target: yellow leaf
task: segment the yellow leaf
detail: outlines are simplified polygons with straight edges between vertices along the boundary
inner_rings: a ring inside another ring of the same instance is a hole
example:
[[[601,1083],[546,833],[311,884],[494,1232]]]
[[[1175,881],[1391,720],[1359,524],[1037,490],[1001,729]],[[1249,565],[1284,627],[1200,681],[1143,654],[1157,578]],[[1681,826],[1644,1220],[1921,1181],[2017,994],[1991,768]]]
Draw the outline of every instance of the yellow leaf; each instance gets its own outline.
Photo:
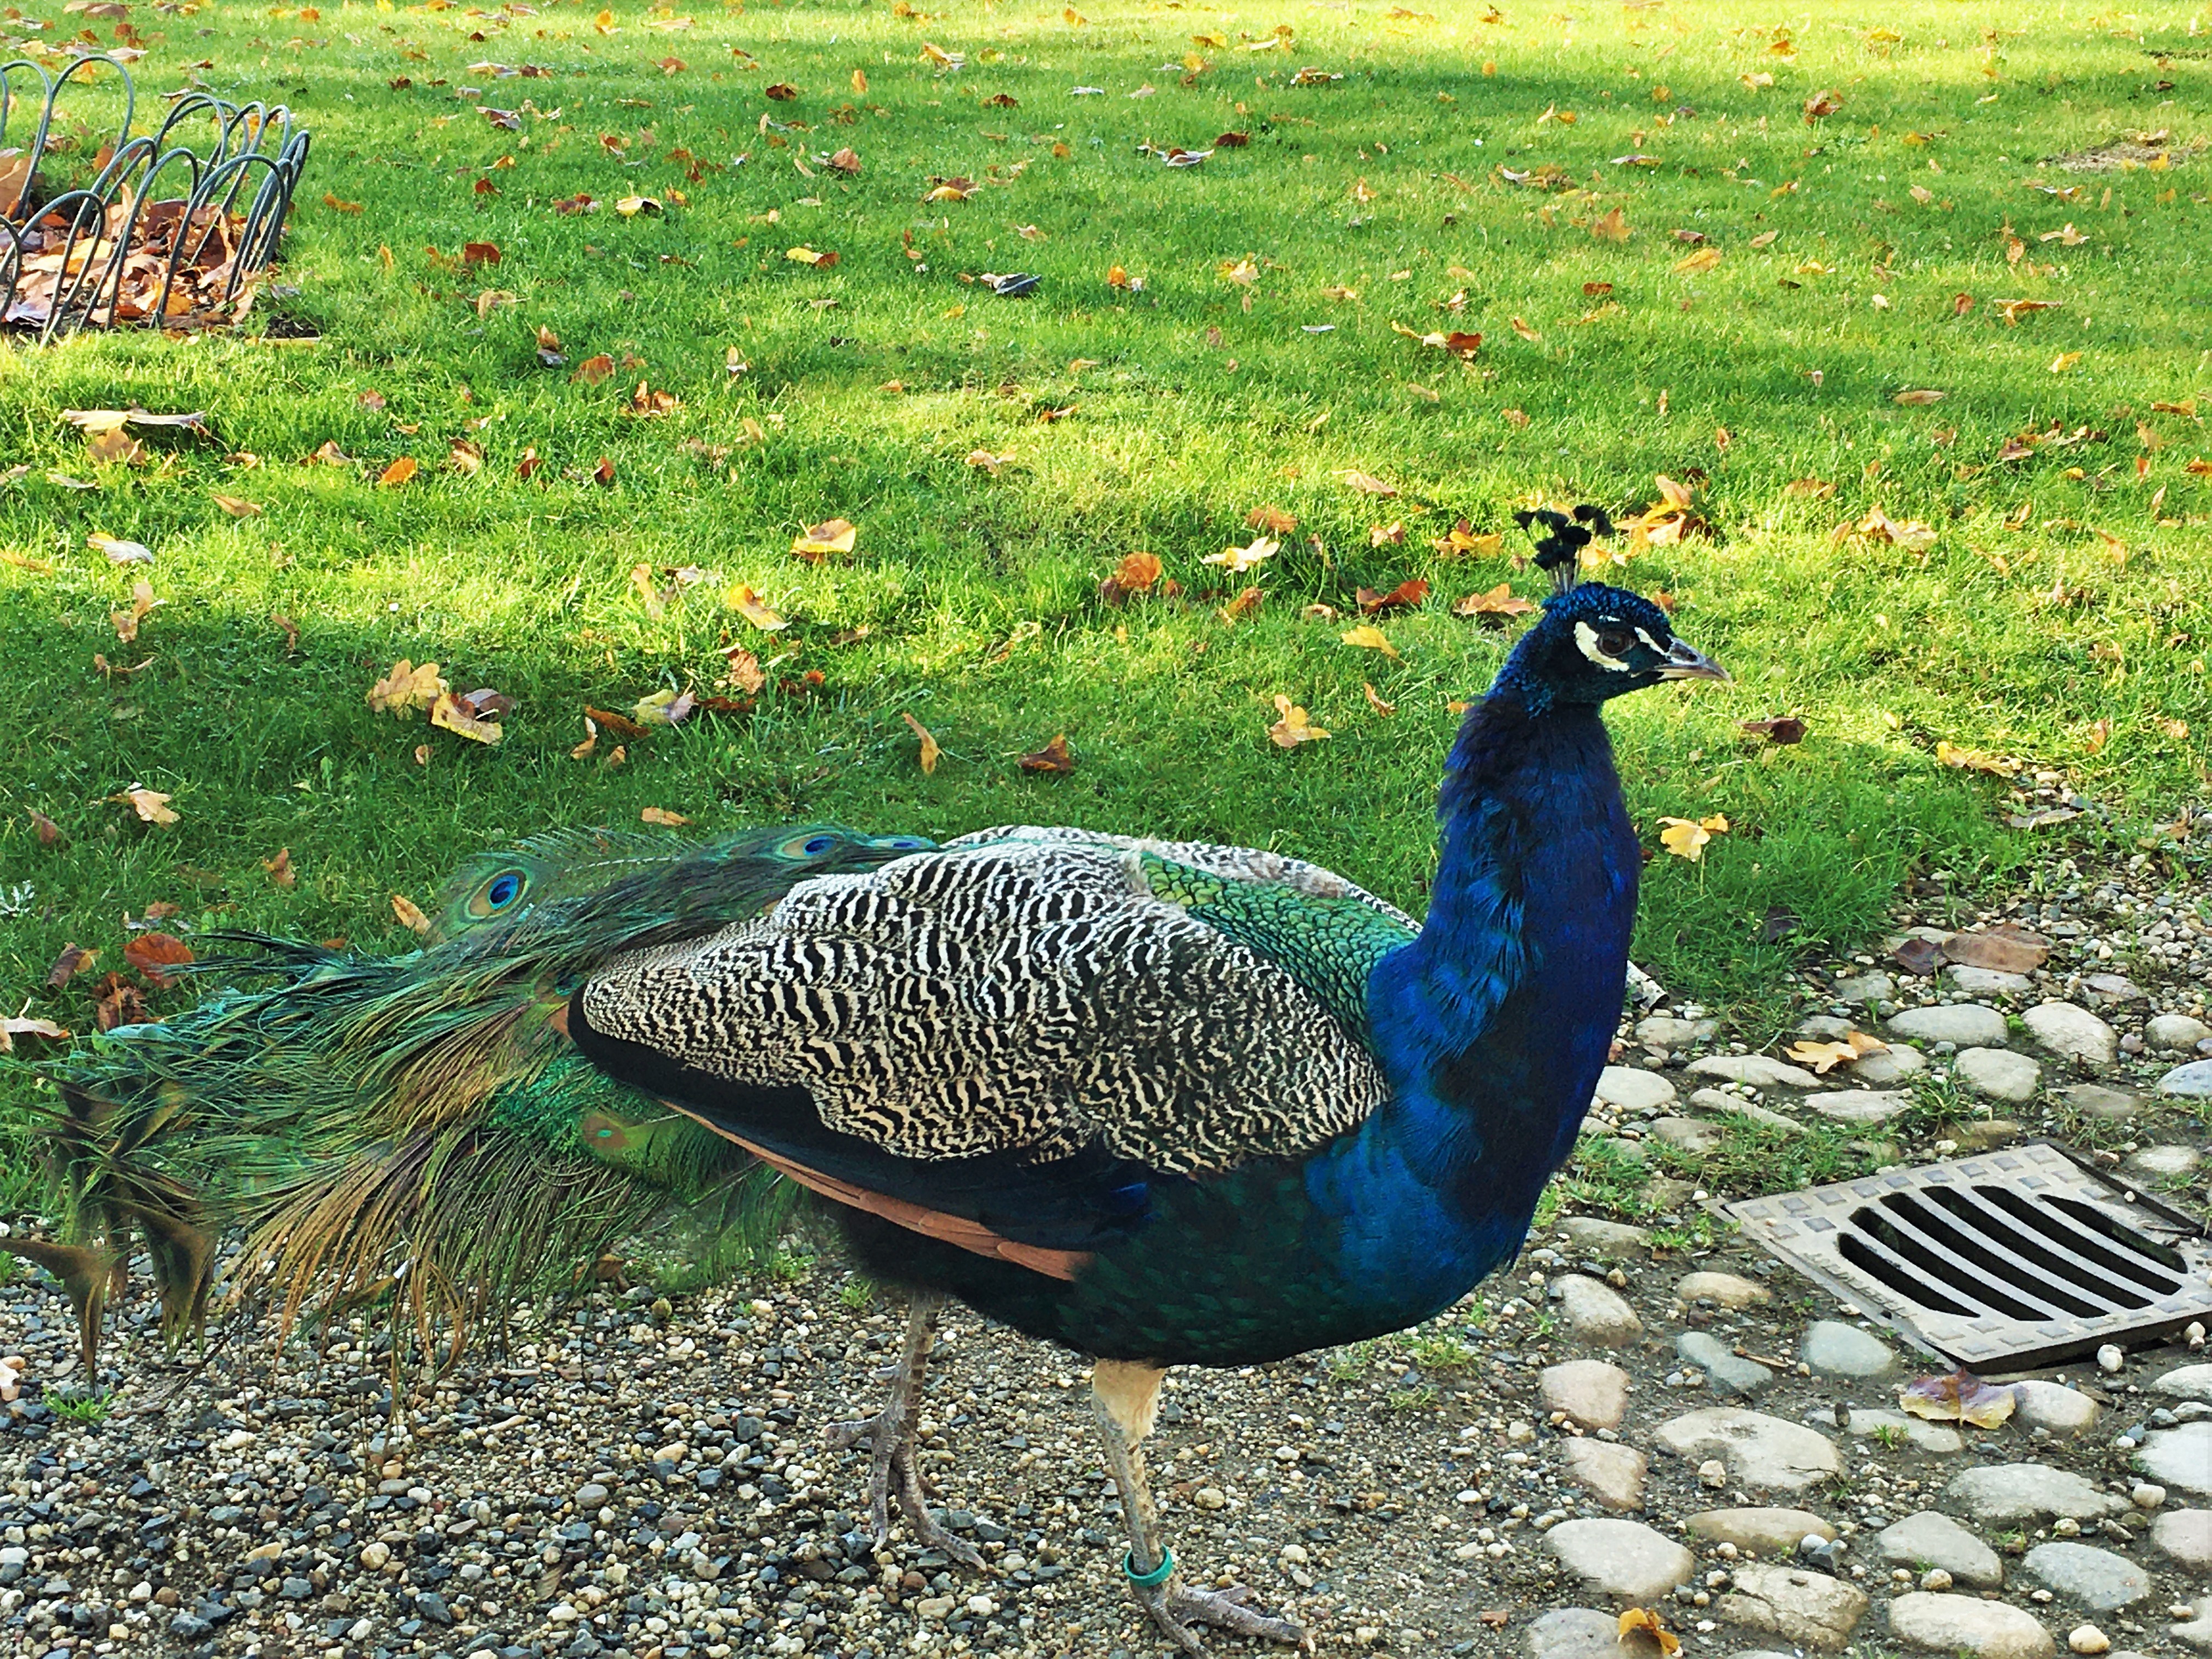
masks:
[[[1279,719],[1267,728],[1269,737],[1279,748],[1292,749],[1303,743],[1329,738],[1330,732],[1310,725],[1306,709],[1293,704],[1288,696],[1278,693],[1273,700]]]
[[[427,936],[431,929],[431,922],[424,912],[408,897],[394,893],[390,897],[391,907],[396,917],[402,925],[416,934]]]
[[[1632,234],[1621,208],[1616,207],[1590,223],[1590,234],[1595,239],[1625,243]]]
[[[688,817],[660,808],[649,806],[641,810],[641,822],[663,827],[679,827],[691,823]]]
[[[2048,367],[2049,373],[2057,374],[2066,372],[2079,362],[2083,354],[2078,351],[2062,353],[2056,356]]]
[[[1363,691],[1370,707],[1380,715],[1385,718],[1394,716],[1396,711],[1395,706],[1381,696],[1371,684],[1363,682]]]
[[[1668,1629],[1656,1612],[1641,1607],[1632,1607],[1619,1615],[1616,1643],[1624,1653],[1656,1650],[1659,1659],[1671,1659],[1680,1650],[1680,1639]]]
[[[143,822],[157,825],[173,824],[179,821],[179,815],[169,808],[170,794],[150,790],[135,784],[125,790],[108,798],[112,801],[130,805]]]
[[[1370,623],[1363,623],[1352,628],[1341,635],[1343,642],[1353,646],[1378,651],[1395,660],[1402,660],[1399,653],[1391,645],[1381,629]]]
[[[1534,342],[1541,339],[1541,334],[1517,314],[1510,318],[1510,325],[1516,335],[1528,341]]]
[[[490,745],[496,745],[503,737],[503,728],[499,721],[479,717],[472,705],[448,692],[441,692],[430,707],[428,720],[432,726],[445,729],[470,740]]]
[[[1228,548],[1219,554],[1205,556],[1201,562],[1223,566],[1230,574],[1241,575],[1276,554],[1279,548],[1279,542],[1262,535],[1257,536],[1246,546]]]
[[[1919,389],[1905,391],[1895,394],[1893,401],[1899,405],[1914,406],[1931,404],[1942,399],[1946,394],[1940,390]]]
[[[210,497],[229,516],[240,518],[259,516],[264,510],[258,504],[237,497],[216,492]]]
[[[415,709],[429,708],[449,690],[440,673],[440,665],[428,660],[418,668],[404,658],[398,659],[390,672],[371,687],[366,696],[370,708],[378,712],[390,712],[403,719]]]
[[[1715,815],[1702,820],[1662,817],[1659,821],[1663,827],[1659,839],[1668,852],[1692,862],[1701,862],[1705,845],[1717,835],[1728,832],[1729,825],[1723,816]]]
[[[664,210],[663,204],[657,198],[639,195],[634,195],[619,198],[614,204],[617,214],[625,218],[661,214]]]
[[[1853,1030],[1844,1040],[1825,1042],[1807,1040],[1799,1042],[1785,1051],[1785,1057],[1799,1064],[1811,1066],[1819,1074],[1825,1075],[1837,1065],[1852,1063],[1868,1054],[1886,1050],[1887,1045],[1878,1040]]]
[[[1971,769],[1997,776],[2010,777],[2020,770],[2019,763],[2008,758],[1990,755],[1984,751],[1960,747],[1946,740],[1938,740],[1935,756],[1941,764],[1960,769]]]
[[[857,532],[854,524],[841,518],[834,518],[804,531],[791,544],[791,551],[800,557],[817,562],[830,554],[849,554],[854,547]]]
[[[965,459],[968,465],[986,471],[994,477],[999,476],[1004,465],[1016,458],[1013,452],[994,455],[987,449],[978,448],[970,452]]]
[[[726,605],[763,631],[777,631],[788,626],[787,620],[764,604],[749,586],[740,583],[728,590],[725,596]]]
[[[920,766],[925,775],[933,774],[941,753],[940,748],[933,736],[910,712],[903,712],[902,717],[920,739]]]
[[[1722,262],[1723,255],[1721,249],[1710,246],[1704,246],[1696,249],[1674,262],[1672,270],[1677,275],[1693,275],[1711,270]]]
[[[865,94],[868,89],[868,81],[864,70],[856,69],[852,73],[851,81],[852,89],[855,94]]]

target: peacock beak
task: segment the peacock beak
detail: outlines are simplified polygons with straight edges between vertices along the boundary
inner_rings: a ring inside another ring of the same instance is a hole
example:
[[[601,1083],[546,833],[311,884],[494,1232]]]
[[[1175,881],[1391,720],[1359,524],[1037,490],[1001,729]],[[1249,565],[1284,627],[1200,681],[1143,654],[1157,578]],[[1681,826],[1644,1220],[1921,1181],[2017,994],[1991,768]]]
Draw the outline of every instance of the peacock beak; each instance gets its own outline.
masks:
[[[1657,671],[1659,678],[1668,680],[1702,679],[1729,681],[1732,678],[1725,668],[1677,638],[1671,643],[1663,665]]]

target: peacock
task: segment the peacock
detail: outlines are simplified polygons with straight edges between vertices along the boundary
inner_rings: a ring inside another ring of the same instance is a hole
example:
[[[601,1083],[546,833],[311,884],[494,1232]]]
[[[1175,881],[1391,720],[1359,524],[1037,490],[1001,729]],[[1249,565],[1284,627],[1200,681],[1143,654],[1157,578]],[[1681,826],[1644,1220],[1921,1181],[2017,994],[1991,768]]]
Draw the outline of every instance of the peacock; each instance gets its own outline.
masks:
[[[534,1292],[659,1210],[690,1217],[708,1244],[802,1188],[828,1204],[868,1273],[913,1289],[908,1327],[881,1411],[827,1430],[833,1448],[869,1447],[872,1526],[881,1547],[896,1505],[912,1536],[975,1567],[981,1556],[932,1516],[915,1455],[919,1401],[936,1320],[947,1297],[1093,1360],[1094,1411],[1130,1538],[1122,1568],[1138,1603],[1182,1650],[1201,1653],[1196,1626],[1298,1644],[1296,1625],[1184,1577],[1164,1538],[1141,1455],[1170,1365],[1244,1366],[1405,1329],[1449,1306],[1519,1249],[1545,1182],[1571,1148],[1620,1012],[1640,860],[1599,711],[1614,696],[1668,681],[1727,678],[1644,597],[1574,576],[1601,513],[1527,514],[1555,589],[1458,732],[1440,788],[1441,854],[1422,923],[1329,870],[1269,851],[1054,828],[994,826],[941,842],[823,826],[752,830],[686,846],[587,831],[482,856],[454,878],[423,950],[390,958],[246,936],[234,943],[272,982],[219,993],[178,1019],[116,1030],[56,1066],[58,1166],[72,1205],[70,1241],[33,1249],[70,1286],[89,1332],[134,1237],[149,1248],[171,1329],[203,1317],[216,1236],[241,1226],[248,1243],[231,1273],[283,1310],[382,1297],[428,1341]]]

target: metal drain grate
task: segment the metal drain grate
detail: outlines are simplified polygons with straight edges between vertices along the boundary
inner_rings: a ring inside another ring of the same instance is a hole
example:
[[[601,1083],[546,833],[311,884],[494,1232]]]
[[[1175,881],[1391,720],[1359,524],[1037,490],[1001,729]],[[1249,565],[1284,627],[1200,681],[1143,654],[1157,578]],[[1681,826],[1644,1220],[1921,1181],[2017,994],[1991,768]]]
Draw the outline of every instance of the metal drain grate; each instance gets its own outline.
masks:
[[[2154,1339],[2212,1316],[2212,1253],[2203,1227],[2182,1212],[2110,1179],[2049,1142],[2034,1142],[1995,1152],[1721,1206],[1752,1239],[1912,1341],[1968,1367],[2043,1365],[2124,1338]]]

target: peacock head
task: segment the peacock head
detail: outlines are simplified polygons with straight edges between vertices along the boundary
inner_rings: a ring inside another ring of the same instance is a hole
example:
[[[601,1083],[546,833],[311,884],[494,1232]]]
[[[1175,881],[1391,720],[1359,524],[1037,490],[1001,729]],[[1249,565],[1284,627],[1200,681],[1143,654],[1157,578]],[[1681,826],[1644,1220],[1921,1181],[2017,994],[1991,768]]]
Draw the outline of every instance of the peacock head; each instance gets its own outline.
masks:
[[[1498,690],[1515,691],[1533,714],[1559,704],[1596,705],[1621,694],[1671,680],[1729,678],[1724,669],[1674,635],[1666,613],[1649,599],[1621,588],[1583,582],[1547,600],[1542,617],[1519,641],[1498,678]]]

